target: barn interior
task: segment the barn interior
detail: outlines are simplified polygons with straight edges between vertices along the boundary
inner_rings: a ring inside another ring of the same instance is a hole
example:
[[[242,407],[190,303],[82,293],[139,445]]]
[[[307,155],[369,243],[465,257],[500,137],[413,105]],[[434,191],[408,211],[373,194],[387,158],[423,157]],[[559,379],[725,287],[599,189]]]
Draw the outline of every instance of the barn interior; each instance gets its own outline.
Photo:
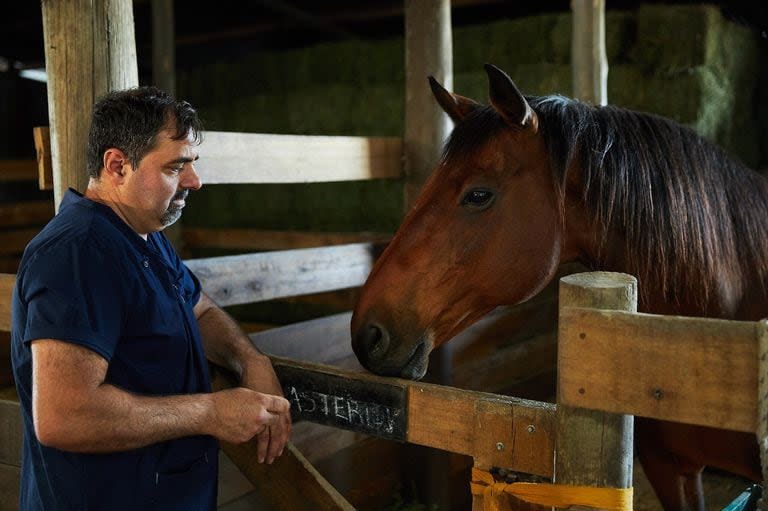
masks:
[[[384,0],[355,1],[261,0],[246,3],[228,0],[215,3],[133,0],[139,84],[159,84],[171,89],[198,108],[208,130],[307,135],[402,136],[404,125],[404,2]],[[667,116],[695,129],[756,170],[768,171],[768,5],[755,2],[725,2],[610,0],[606,1],[606,48],[609,65],[608,103]],[[359,241],[386,240],[396,231],[406,209],[402,180],[385,179],[338,183],[216,185],[194,194],[173,240],[186,259]],[[39,2],[18,2],[0,22],[0,213],[0,273],[15,273],[24,246],[53,215],[53,191],[39,188],[33,127],[49,125],[42,15]],[[482,65],[488,61],[504,69],[526,95],[571,94],[571,18],[569,1],[519,2],[512,0],[453,0],[454,91],[485,102],[488,85]],[[480,332],[485,344],[468,340],[434,356],[447,359],[448,374],[429,374],[429,378],[462,388],[554,401],[557,300],[552,286]],[[394,443],[318,427],[298,428],[299,445],[303,434],[306,457],[359,509],[428,510],[433,497],[453,502],[451,509],[465,509],[469,498],[466,488],[427,498],[416,477],[403,468],[414,453]],[[226,308],[251,333],[349,311],[355,304],[357,288]],[[229,511],[265,505],[231,464],[225,464],[220,508]],[[172,33],[173,78],[159,77],[153,57],[153,36]],[[723,492],[713,507],[729,502],[746,483],[713,472],[709,481]],[[0,510],[13,509],[12,485],[0,476]],[[462,477],[468,469],[466,458],[450,458],[447,471]],[[9,365],[0,364],[0,383],[12,390]],[[9,334],[0,331],[0,356],[8,361]],[[659,510],[651,494],[635,510]],[[173,16],[163,18],[154,11],[161,3],[171,7]],[[364,460],[376,458],[381,464],[368,467]],[[351,357],[338,363],[355,366]],[[566,266],[563,275],[579,269]]]

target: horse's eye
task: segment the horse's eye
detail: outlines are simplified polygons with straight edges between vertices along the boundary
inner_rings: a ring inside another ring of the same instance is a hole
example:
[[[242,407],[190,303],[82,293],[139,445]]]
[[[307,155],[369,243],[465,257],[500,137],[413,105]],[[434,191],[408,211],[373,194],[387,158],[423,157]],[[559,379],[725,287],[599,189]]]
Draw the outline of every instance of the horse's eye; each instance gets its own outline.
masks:
[[[490,190],[484,189],[472,189],[466,193],[462,200],[462,206],[468,206],[474,208],[484,208],[490,205],[495,195]]]

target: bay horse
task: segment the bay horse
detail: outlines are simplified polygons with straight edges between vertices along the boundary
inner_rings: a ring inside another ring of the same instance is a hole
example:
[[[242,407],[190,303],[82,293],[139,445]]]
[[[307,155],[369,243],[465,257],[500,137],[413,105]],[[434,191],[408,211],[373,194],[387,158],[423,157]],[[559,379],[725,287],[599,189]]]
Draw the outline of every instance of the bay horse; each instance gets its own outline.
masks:
[[[455,124],[440,161],[387,248],[381,255],[360,292],[351,323],[353,350],[363,366],[374,373],[417,379],[426,374],[429,352],[498,306],[518,304],[537,294],[551,281],[562,263],[579,262],[590,269],[629,273],[639,278],[639,310],[649,313],[759,320],[768,312],[768,180],[731,157],[691,129],[664,117],[610,106],[594,106],[561,96],[524,96],[506,73],[493,65],[485,65],[489,80],[489,106],[447,91],[433,77],[429,79],[435,99]],[[665,510],[704,509],[701,472],[708,465],[757,481],[762,478],[755,435],[639,418],[635,422],[636,453],[650,482]]]

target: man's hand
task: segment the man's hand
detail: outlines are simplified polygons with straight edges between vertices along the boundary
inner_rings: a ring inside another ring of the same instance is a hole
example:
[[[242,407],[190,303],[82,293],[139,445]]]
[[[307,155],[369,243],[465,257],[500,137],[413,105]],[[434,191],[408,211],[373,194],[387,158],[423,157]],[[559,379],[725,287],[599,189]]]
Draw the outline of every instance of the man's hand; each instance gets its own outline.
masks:
[[[271,463],[281,454],[290,434],[290,403],[281,396],[265,394],[241,387],[236,387],[211,394],[213,400],[215,417],[211,434],[224,441],[232,443],[241,443],[251,440],[254,436],[258,436],[258,461]],[[287,430],[284,426],[286,419],[289,426]]]
[[[266,461],[271,464],[275,458],[281,455],[284,447],[289,439],[291,431],[291,421],[290,408],[286,413],[280,415],[258,438],[257,454],[259,463]],[[280,384],[268,357],[262,355],[252,359],[244,369],[241,379],[242,386],[256,391],[276,396],[283,396],[282,388]]]

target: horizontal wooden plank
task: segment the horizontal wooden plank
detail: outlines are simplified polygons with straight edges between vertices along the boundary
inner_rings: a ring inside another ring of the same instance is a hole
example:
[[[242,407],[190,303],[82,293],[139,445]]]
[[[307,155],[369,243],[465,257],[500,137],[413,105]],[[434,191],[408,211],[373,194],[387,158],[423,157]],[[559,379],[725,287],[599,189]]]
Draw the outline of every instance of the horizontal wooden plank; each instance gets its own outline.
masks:
[[[0,160],[0,182],[38,180],[38,169],[36,160],[30,159],[11,159],[7,160]]]
[[[23,254],[24,249],[29,242],[40,230],[40,228],[33,228],[31,229],[20,229],[0,231],[0,256],[7,255]]]
[[[183,228],[182,237],[186,248],[213,248],[255,250],[283,250],[357,243],[385,243],[391,238],[392,234],[365,232],[312,232],[245,229],[233,229]]]
[[[54,212],[53,201],[25,201],[23,202],[17,202],[0,204],[0,227],[10,227],[36,225],[43,225],[53,218]]]
[[[201,281],[206,292],[220,305],[224,306],[262,301],[360,286],[371,271],[375,246],[371,244],[352,244],[337,246],[250,254],[200,259],[190,259],[185,262]]]
[[[565,308],[560,312],[558,350],[559,402],[567,405],[746,432],[755,432],[757,424],[757,323],[701,318],[666,316],[573,308]]]
[[[366,433],[383,438],[392,438],[401,420],[406,419],[406,442],[473,456],[479,465],[505,467],[517,471],[552,477],[553,467],[555,405],[393,378],[384,378],[362,372],[341,370],[337,368],[273,357],[273,364],[295,415],[343,429],[359,431],[364,426]],[[407,408],[399,408],[393,393],[406,392]],[[332,385],[317,385],[324,379],[332,380]],[[323,388],[332,388],[332,393],[323,392]],[[377,401],[379,395],[384,395],[384,402]],[[311,410],[312,414],[303,414],[303,410]]]
[[[401,177],[402,138],[388,137],[309,136],[241,133],[208,131],[204,133],[204,141],[199,150],[200,160],[195,164],[203,183],[211,184],[224,183],[291,183],[345,181]]]
[[[250,339],[259,350],[269,355],[283,357],[305,361],[333,365],[340,360],[352,355],[350,325],[352,312],[339,314],[302,322],[251,334]]]
[[[15,274],[0,273],[0,331],[10,332],[11,322],[11,297],[16,278]]]
[[[23,431],[18,400],[1,398],[0,401],[0,464],[20,466],[21,462],[22,439]]]

